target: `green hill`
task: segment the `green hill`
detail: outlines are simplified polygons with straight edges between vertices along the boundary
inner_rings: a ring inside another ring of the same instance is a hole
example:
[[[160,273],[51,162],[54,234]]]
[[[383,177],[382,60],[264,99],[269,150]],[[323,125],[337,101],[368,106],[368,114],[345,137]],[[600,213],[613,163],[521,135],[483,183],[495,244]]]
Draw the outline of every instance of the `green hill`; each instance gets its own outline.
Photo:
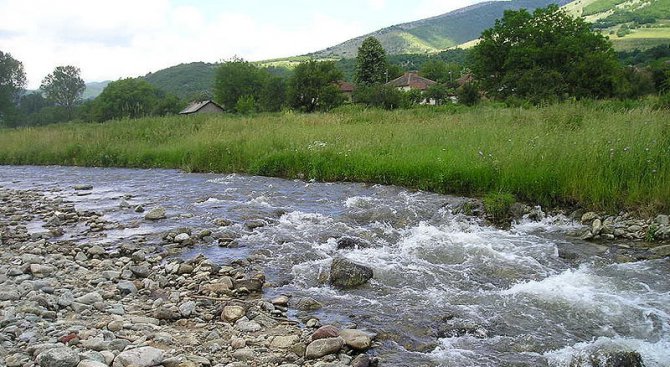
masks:
[[[516,10],[522,8],[531,10],[554,3],[561,5],[567,4],[570,0],[513,0],[509,1],[491,1],[481,3],[434,17],[403,24],[393,26],[349,40],[341,44],[307,55],[314,58],[352,58],[356,56],[358,48],[365,38],[373,36],[380,40],[388,54],[392,55],[401,54],[434,53],[459,45],[478,38],[482,31],[494,25],[496,19],[501,18],[505,10]]]
[[[101,82],[92,82],[86,83],[86,88],[84,92],[82,97],[84,100],[89,99],[93,99],[97,97],[109,83],[111,81],[105,81]]]
[[[216,64],[200,62],[193,62],[195,63],[181,64],[157,71],[157,72],[147,74],[143,78],[156,87],[166,92],[176,95],[181,99],[188,100],[203,94],[210,94],[213,86]]]

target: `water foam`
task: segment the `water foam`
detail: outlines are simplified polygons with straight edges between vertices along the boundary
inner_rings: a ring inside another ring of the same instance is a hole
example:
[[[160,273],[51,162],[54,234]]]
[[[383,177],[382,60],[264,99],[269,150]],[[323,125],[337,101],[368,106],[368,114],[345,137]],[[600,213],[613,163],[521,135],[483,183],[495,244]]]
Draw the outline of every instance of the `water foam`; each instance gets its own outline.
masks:
[[[587,360],[593,355],[600,351],[620,351],[625,352],[635,351],[639,353],[646,367],[666,367],[670,365],[670,341],[666,339],[656,342],[649,342],[644,340],[619,337],[610,338],[608,337],[601,337],[592,341],[579,343],[556,350],[545,353],[544,355],[547,359],[551,367],[571,367],[573,360],[581,358]]]

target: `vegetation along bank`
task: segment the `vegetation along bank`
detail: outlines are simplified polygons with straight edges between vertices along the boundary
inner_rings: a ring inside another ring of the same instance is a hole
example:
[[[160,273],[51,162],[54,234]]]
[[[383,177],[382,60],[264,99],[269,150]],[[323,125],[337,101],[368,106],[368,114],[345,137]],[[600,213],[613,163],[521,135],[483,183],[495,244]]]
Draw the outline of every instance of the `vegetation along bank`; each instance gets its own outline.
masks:
[[[102,124],[70,123],[3,131],[0,135],[0,164],[15,164],[105,166],[178,168],[195,172],[230,172],[324,181],[352,181],[397,185],[443,193],[478,196],[494,193],[511,194],[519,200],[550,207],[565,206],[611,211],[636,210],[650,214],[670,209],[670,119],[670,111],[642,103],[630,109],[616,102],[566,102],[545,107],[520,108],[489,104],[467,107],[457,105],[389,111],[351,106],[339,108],[328,113],[300,114],[290,112],[252,115],[180,116],[115,121]]]

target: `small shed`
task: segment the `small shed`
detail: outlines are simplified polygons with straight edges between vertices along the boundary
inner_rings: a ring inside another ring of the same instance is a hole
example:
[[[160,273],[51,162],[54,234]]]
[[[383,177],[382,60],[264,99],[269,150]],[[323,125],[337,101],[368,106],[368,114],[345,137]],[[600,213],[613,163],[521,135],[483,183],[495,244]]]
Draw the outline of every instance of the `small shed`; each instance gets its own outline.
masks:
[[[438,84],[435,81],[419,76],[417,72],[412,71],[404,73],[401,77],[395,79],[388,82],[387,85],[404,91],[415,90],[419,90],[423,91],[432,85]]]
[[[221,106],[214,102],[210,100],[205,100],[207,101],[193,102],[191,103],[179,113],[183,115],[206,113],[221,113],[225,112]]]

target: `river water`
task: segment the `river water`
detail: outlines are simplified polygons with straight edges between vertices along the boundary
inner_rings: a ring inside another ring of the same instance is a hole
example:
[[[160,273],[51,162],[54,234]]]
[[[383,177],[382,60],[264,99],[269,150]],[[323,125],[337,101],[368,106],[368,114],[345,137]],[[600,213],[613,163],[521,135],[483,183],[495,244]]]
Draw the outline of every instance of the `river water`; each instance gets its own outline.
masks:
[[[647,367],[670,366],[670,260],[641,261],[619,264],[611,261],[605,248],[575,239],[566,234],[577,226],[562,217],[545,218],[542,222],[525,221],[505,231],[490,227],[476,219],[452,212],[465,199],[392,187],[347,183],[312,183],[295,180],[215,174],[191,174],[173,170],[144,170],[62,167],[0,166],[0,186],[41,191],[73,201],[79,210],[93,210],[104,213],[104,218],[124,225],[122,229],[112,229],[93,240],[110,246],[140,235],[158,234],[172,228],[216,229],[214,219],[225,218],[235,223],[227,229],[239,235],[235,249],[202,244],[185,253],[186,258],[202,253],[222,263],[252,255],[263,259],[267,280],[273,285],[265,293],[312,297],[325,306],[313,313],[323,321],[344,325],[353,324],[378,333],[381,345],[374,350],[386,366],[566,366],[597,351],[638,351]],[[374,277],[367,286],[342,292],[323,283],[333,257],[342,256],[374,268]],[[146,223],[138,212],[118,207],[122,200],[149,208],[159,205],[166,207],[169,219]],[[337,239],[345,235],[365,245],[355,249],[337,250]],[[93,190],[82,196],[73,190],[75,184],[93,184]],[[258,219],[269,223],[250,231],[243,223]],[[572,256],[558,256],[567,250]],[[303,317],[299,311],[291,316]]]

